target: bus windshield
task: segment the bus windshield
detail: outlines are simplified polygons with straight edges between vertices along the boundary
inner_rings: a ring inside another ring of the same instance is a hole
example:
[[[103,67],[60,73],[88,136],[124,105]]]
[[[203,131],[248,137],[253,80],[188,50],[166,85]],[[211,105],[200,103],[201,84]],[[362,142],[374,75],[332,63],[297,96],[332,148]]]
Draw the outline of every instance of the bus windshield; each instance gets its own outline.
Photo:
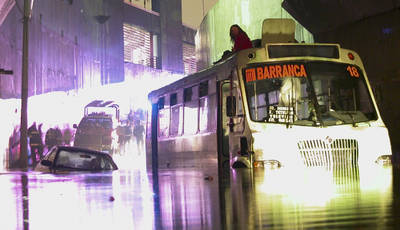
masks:
[[[346,124],[354,124],[377,119],[377,115],[368,92],[364,77],[360,68],[354,65],[342,63],[314,61],[299,62],[259,63],[255,65],[249,65],[243,69],[243,75],[251,119],[260,122],[293,124],[294,125],[317,126],[322,125],[326,126]]]

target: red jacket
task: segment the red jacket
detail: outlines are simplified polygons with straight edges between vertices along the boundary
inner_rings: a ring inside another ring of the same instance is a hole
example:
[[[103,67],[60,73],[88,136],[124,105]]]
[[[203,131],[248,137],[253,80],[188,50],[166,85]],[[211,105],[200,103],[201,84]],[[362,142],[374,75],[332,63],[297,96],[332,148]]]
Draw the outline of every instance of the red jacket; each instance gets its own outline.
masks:
[[[234,46],[232,51],[234,52],[239,51],[245,49],[252,48],[252,44],[249,38],[243,33],[239,33],[235,39],[235,41]]]

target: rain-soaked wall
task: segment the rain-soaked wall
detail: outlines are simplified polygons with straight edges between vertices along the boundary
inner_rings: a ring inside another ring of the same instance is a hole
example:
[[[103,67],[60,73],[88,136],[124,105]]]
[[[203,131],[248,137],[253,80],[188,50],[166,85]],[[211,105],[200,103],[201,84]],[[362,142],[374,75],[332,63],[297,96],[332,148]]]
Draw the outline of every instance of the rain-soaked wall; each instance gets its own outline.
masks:
[[[267,18],[292,18],[281,6],[282,0],[219,0],[215,5],[208,13],[202,22],[196,34],[196,53],[198,62],[197,65],[199,70],[206,68],[221,57],[225,50],[231,50],[233,45],[230,40],[229,33],[230,26],[237,23],[249,36],[251,40],[261,39],[262,21]],[[296,32],[295,37],[298,42],[313,42],[313,36],[302,26],[296,22]]]
[[[325,42],[339,43],[342,47],[354,50],[359,54],[362,59],[379,105],[384,120],[389,129],[390,134],[393,147],[400,153],[400,124],[399,120],[400,114],[400,100],[398,99],[400,96],[400,69],[399,65],[400,55],[400,11],[398,9],[384,13],[355,22],[328,32],[315,34],[316,41]]]
[[[147,95],[150,91],[180,79],[183,75],[151,68],[136,64],[130,63],[125,63],[125,72],[126,78],[124,82],[104,85],[87,89],[73,90],[65,92],[60,91],[47,93],[30,97],[28,101],[28,124],[35,122],[42,125],[43,134],[51,127],[58,127],[62,130],[68,128],[72,128],[72,124],[78,124],[84,114],[84,106],[94,100],[114,100],[120,107],[121,119],[125,119],[131,108],[135,110],[139,108],[147,110],[150,105],[147,99]],[[2,114],[0,121],[0,172],[9,167],[10,152],[9,138],[19,138],[18,130],[20,119],[20,99],[0,99],[0,110]],[[14,143],[18,144],[18,140]]]
[[[174,72],[183,72],[182,47],[182,39],[187,37],[189,28],[182,29],[180,0],[161,5],[161,13],[147,11],[125,3],[121,0],[91,0],[69,1],[41,0],[34,2],[32,17],[29,23],[29,95],[36,95],[48,92],[95,87],[106,84],[124,81],[123,36],[123,23],[132,24],[161,37],[162,62],[162,69]],[[0,68],[14,71],[14,75],[2,75],[0,79],[0,98],[19,98],[21,89],[22,49],[22,16],[21,11],[23,0],[18,0],[0,26]]]
[[[159,13],[145,11],[136,7],[126,4],[121,0],[86,0],[72,1],[40,0],[34,2],[32,17],[29,23],[29,73],[28,127],[34,122],[43,123],[44,133],[48,128],[57,126],[61,128],[79,122],[83,115],[83,107],[93,99],[116,100],[120,105],[122,115],[129,107],[142,108],[146,106],[147,91],[182,77],[172,72],[182,72],[182,44],[167,49],[168,52],[176,52],[176,55],[163,55],[170,60],[162,66],[170,71],[159,70],[124,62],[123,22],[133,24],[153,33],[166,37],[164,33],[170,33],[167,37],[174,42],[182,42],[182,37],[190,40],[190,28],[178,34],[173,32],[177,29],[182,29],[182,25],[173,25],[173,21],[166,27],[162,27]],[[0,110],[4,111],[0,120],[0,170],[7,165],[5,148],[8,148],[8,139],[18,127],[20,120],[21,71],[22,65],[22,16],[21,12],[23,0],[18,0],[0,26],[0,68],[14,71],[13,75],[0,75]],[[175,0],[175,5],[181,2]]]
[[[29,96],[48,92],[95,86],[103,83],[119,82],[123,80],[123,60],[120,54],[123,48],[122,33],[122,15],[116,13],[119,9],[118,5],[107,4],[107,1],[96,1],[96,5],[90,0],[78,1],[60,1],[44,0],[35,2],[31,19],[29,23]],[[1,82],[1,98],[19,97],[20,92],[22,49],[22,29],[21,16],[22,1],[18,1],[0,27],[0,54],[0,67],[14,71],[14,75],[2,77]],[[95,17],[99,15],[111,16],[103,25]]]

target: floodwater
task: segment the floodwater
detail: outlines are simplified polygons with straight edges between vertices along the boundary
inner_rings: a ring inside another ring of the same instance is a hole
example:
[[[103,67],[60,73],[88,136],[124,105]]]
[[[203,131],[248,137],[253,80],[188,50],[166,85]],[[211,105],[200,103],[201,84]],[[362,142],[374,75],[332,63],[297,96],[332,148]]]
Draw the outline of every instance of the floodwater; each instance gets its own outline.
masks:
[[[359,168],[331,169],[312,168],[301,171],[295,171],[283,168],[278,170],[257,168],[253,170],[245,169],[232,170],[224,176],[218,173],[218,169],[179,169],[151,171],[146,171],[144,157],[126,154],[113,156],[121,169],[110,173],[46,174],[31,172],[0,172],[0,186],[1,190],[0,203],[1,229],[9,230],[16,229],[145,229],[266,229],[395,229],[400,226],[399,185],[399,170],[375,165],[364,169]]]

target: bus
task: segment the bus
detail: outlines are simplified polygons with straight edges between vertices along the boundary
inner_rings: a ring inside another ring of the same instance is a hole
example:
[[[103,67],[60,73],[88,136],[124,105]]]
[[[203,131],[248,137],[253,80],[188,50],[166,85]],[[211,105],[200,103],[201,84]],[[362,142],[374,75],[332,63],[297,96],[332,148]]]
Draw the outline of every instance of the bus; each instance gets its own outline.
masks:
[[[213,163],[223,168],[248,167],[316,167],[357,166],[363,164],[390,164],[392,153],[388,130],[381,117],[360,56],[354,51],[342,48],[339,44],[297,43],[294,38],[295,24],[292,19],[267,19],[263,22],[262,37],[257,47],[239,51],[228,58],[206,69],[187,76],[173,83],[151,92],[148,96],[152,106],[147,125],[146,144],[147,164],[161,168],[175,167],[206,167]]]

